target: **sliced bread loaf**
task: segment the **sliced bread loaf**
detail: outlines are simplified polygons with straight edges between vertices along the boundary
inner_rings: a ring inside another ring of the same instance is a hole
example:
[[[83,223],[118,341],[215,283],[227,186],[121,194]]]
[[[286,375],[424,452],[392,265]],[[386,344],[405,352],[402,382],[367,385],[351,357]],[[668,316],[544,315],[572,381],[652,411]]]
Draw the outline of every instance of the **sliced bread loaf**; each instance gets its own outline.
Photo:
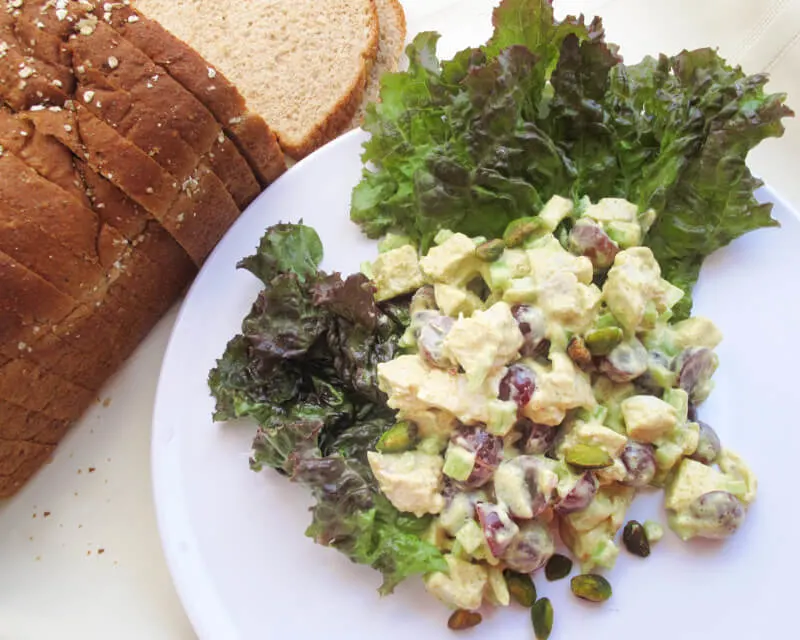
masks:
[[[275,132],[284,151],[295,159],[300,159],[346,130],[363,100],[367,79],[377,54],[379,26],[374,0],[273,0],[269,2],[257,0],[138,0],[138,8],[194,48],[239,87],[249,107],[261,115]]]
[[[100,228],[95,240],[99,261],[108,277],[90,297],[69,296],[8,257],[0,262],[0,280],[7,295],[0,304],[0,352],[13,359],[19,357],[31,361],[48,372],[90,389],[98,389],[110,365],[105,358],[135,345],[136,341],[120,339],[119,331],[141,316],[154,321],[163,314],[195,273],[187,255],[164,229],[114,186],[72,155],[54,138],[43,133],[23,116],[0,111],[0,144],[26,157],[26,164],[44,178],[52,174],[69,186],[85,183],[86,191],[60,193],[62,199],[75,198],[71,208],[81,212],[86,201],[98,214]],[[29,135],[13,136],[20,129]]]
[[[141,20],[125,3],[93,3],[87,0],[27,0],[11,3],[0,15],[0,101],[0,208],[0,312],[0,498],[10,494],[43,463],[67,428],[96,398],[99,387],[128,356],[190,281],[200,264],[244,206],[286,167],[276,141],[263,119],[248,111],[242,98],[224,77],[178,39],[166,38],[173,68],[161,67],[122,32]],[[125,23],[111,25],[111,9],[129,11]],[[204,71],[193,78],[176,76],[199,65]],[[212,101],[201,96],[219,90],[224,99]],[[228,121],[219,118],[224,106]]]
[[[157,64],[162,67],[210,110],[224,129],[226,137],[230,138],[248,161],[261,186],[265,187],[279,177],[286,169],[286,164],[275,135],[260,116],[248,110],[243,97],[232,83],[220,72],[212,66],[196,51],[174,36],[157,22],[146,17],[126,3],[107,3],[95,8],[95,15],[107,23]]]

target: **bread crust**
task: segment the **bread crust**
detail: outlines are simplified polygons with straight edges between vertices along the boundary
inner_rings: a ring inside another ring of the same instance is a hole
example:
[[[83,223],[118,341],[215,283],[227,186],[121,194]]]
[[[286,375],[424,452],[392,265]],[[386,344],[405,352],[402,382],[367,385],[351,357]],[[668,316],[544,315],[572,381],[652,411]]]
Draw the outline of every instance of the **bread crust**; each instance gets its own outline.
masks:
[[[246,159],[229,136],[221,131],[208,154],[208,163],[212,170],[221,180],[240,210],[244,210],[260,193],[262,189]]]
[[[53,21],[48,10],[43,21],[40,12],[47,2],[25,2],[25,14],[17,18],[17,30],[21,24],[33,35],[28,53],[39,51],[42,59],[39,63],[48,80],[54,80],[57,73],[70,74],[73,68],[80,83],[67,91],[97,115],[153,155],[159,154],[156,159],[182,182],[199,162],[189,147],[201,156],[213,151],[218,135],[213,116],[170,78],[167,73],[103,21],[75,34],[64,28],[64,22],[79,22],[90,8],[83,4],[73,2],[67,5],[68,15],[65,21]],[[226,157],[226,162],[216,164],[220,178],[231,194],[238,208],[242,211],[262,188],[247,165],[247,161],[233,146],[219,149]],[[39,25],[31,30],[31,21]],[[90,95],[92,100],[82,100]]]
[[[161,70],[164,89],[153,92],[128,69],[96,69],[112,44],[148,71],[159,68],[109,27],[98,27],[98,45],[79,48],[93,39],[88,32],[70,41],[80,25],[55,19],[51,6],[46,15],[37,13],[46,3],[24,2],[26,12],[1,12],[0,27],[9,47],[0,63],[0,97],[7,106],[0,111],[0,245],[10,252],[0,252],[0,488],[0,496],[10,495],[45,461],[68,428],[96,398],[98,389],[129,355],[184,290],[211,249],[261,187],[247,161],[210,112]],[[157,158],[147,155],[157,141],[166,151]],[[87,65],[77,84],[72,69]],[[85,101],[84,91],[94,91],[93,100]],[[44,28],[30,26],[41,19]]]
[[[377,56],[380,32],[377,8],[374,0],[370,0],[370,29],[365,53],[362,59],[362,66],[361,71],[324,119],[311,128],[306,136],[302,141],[295,143],[278,135],[279,142],[285,153],[296,160],[300,160],[340,135],[347,131],[364,98],[369,74]]]
[[[8,345],[9,352],[13,356],[15,347],[18,352],[25,350],[30,339],[42,331],[42,327],[58,323],[72,311],[74,303],[73,299],[65,295],[46,281],[4,253],[0,252],[0,290],[3,294],[0,298],[0,344]]]
[[[98,389],[125,360],[183,290],[226,230],[258,193],[286,170],[285,158],[274,133],[260,116],[249,111],[239,91],[191,48],[125,4],[68,1],[66,18],[47,0],[27,0],[19,7],[0,14],[0,36],[8,44],[0,59],[0,98],[6,106],[0,113],[0,277],[4,298],[0,303],[0,497],[12,494],[52,454],[53,448],[72,423],[96,400]],[[361,72],[327,116],[314,127],[307,139],[288,148],[293,155],[301,158],[346,130],[364,96],[367,78],[378,51],[379,25],[374,0],[369,0],[370,26]]]
[[[262,187],[266,187],[286,170],[286,162],[275,135],[260,116],[248,111],[244,99],[234,85],[187,44],[177,38],[155,21],[148,18],[130,6],[116,5],[107,12],[101,7],[95,8],[95,15],[107,21],[117,31],[168,73],[207,107],[245,158]]]
[[[394,28],[400,32],[401,36],[399,44],[395,50],[389,49],[385,39],[385,25],[380,21],[381,13],[379,9],[380,37],[376,65],[381,65],[383,69],[382,73],[396,71],[398,62],[402,54],[406,35],[406,19],[404,9],[398,0],[382,0],[387,6]],[[368,103],[379,100],[380,76],[372,73],[368,78],[364,96],[351,122],[351,128],[356,128],[362,125]]]
[[[16,440],[27,441],[47,445],[55,445],[68,428],[70,422],[62,420],[56,420],[35,412],[32,412],[9,401],[0,400],[0,420],[9,427],[4,429],[2,439],[7,440]]]
[[[15,457],[16,460],[15,469],[12,473],[0,475],[0,498],[9,497],[18,491],[23,485],[51,456],[55,448],[54,446],[38,446],[31,450],[22,451],[22,456],[18,450]]]

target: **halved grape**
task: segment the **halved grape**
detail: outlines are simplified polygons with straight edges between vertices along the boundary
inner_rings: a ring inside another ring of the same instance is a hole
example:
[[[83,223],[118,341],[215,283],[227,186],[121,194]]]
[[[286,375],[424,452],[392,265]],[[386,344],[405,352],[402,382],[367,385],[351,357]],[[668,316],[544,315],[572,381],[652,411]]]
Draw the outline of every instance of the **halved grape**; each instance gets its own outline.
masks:
[[[578,221],[571,229],[568,239],[568,246],[573,253],[589,258],[595,269],[607,269],[613,265],[615,257],[619,251],[619,247],[600,226],[588,220],[583,219]]]
[[[533,357],[546,354],[548,346],[548,342],[545,338],[546,332],[546,319],[542,310],[537,307],[525,304],[519,304],[512,307],[512,313],[524,338],[524,342],[520,352],[523,357]]]
[[[721,441],[715,430],[709,425],[702,421],[697,421],[699,426],[699,434],[697,450],[689,457],[703,464],[710,465],[714,463],[719,455],[722,449]]]
[[[420,356],[433,366],[446,369],[452,367],[456,364],[448,357],[444,355],[443,346],[444,340],[455,324],[455,320],[451,317],[428,311],[418,314],[419,329],[417,339],[417,344]]]
[[[704,526],[698,529],[697,536],[706,538],[719,539],[728,537],[737,531],[744,521],[745,517],[745,511],[741,502],[731,493],[724,491],[713,491],[702,495],[693,502],[689,508],[693,517]]]
[[[626,476],[622,483],[628,486],[639,488],[647,486],[654,478],[657,470],[654,449],[652,445],[632,441],[628,441],[620,455],[620,458],[627,471]]]
[[[573,486],[555,505],[555,510],[560,514],[564,515],[586,509],[596,495],[598,484],[596,477],[592,472],[588,471],[580,475]]]
[[[531,573],[544,566],[555,551],[554,541],[547,527],[536,521],[529,521],[522,525],[503,555],[502,558],[510,569],[522,573]]]
[[[475,461],[473,469],[468,479],[457,484],[463,488],[472,489],[480,487],[489,481],[503,458],[503,441],[501,437],[492,435],[482,428],[460,425],[452,434],[451,439],[454,443],[475,454]]]
[[[413,316],[418,313],[426,311],[436,310],[437,306],[435,300],[435,291],[433,285],[424,285],[415,292],[412,297],[409,308],[409,313]]]
[[[495,504],[483,502],[479,502],[476,506],[476,513],[491,553],[494,557],[499,558],[504,554],[519,530],[519,528],[504,509]]]
[[[520,418],[515,425],[514,428],[522,434],[519,444],[522,451],[526,454],[545,454],[550,450],[554,442],[558,432],[558,428],[553,426],[536,423],[527,418]]]
[[[558,482],[558,476],[546,467],[547,462],[540,457],[532,455],[521,455],[500,465],[495,475],[494,489],[497,499],[505,505],[514,517],[524,519],[529,519],[537,517],[551,505]]]
[[[635,338],[618,344],[602,361],[599,369],[614,382],[623,383],[636,379],[647,371],[648,359],[647,349]]]
[[[520,364],[512,364],[509,368],[499,384],[499,399],[506,401],[510,400],[516,403],[520,410],[529,403],[535,391],[535,373],[529,368]]]
[[[709,388],[708,384],[718,365],[718,357],[712,350],[705,347],[692,347],[683,351],[675,360],[674,367],[678,375],[678,385],[687,392],[694,404],[699,404],[706,398]]]

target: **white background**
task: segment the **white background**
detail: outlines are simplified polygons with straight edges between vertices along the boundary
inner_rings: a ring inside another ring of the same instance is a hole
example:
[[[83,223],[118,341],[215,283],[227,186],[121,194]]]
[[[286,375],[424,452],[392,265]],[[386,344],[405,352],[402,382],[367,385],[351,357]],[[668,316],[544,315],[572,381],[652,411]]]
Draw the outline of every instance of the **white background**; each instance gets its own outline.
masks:
[[[176,310],[166,316],[125,367],[101,394],[98,403],[60,445],[53,460],[15,499],[0,503],[0,640],[79,638],[86,640],[113,638],[181,639],[194,637],[171,583],[160,548],[152,505],[149,456],[151,415],[158,373]],[[630,61],[648,53],[715,44],[727,58],[743,65],[748,72],[769,71],[773,78],[772,90],[789,91],[790,103],[800,108],[800,0],[595,0],[556,2],[557,13],[580,12],[603,15],[610,40],[622,44],[622,52]],[[409,37],[421,30],[434,29],[444,33],[440,48],[445,56],[462,47],[484,41],[489,32],[492,0],[405,0]],[[784,140],[767,142],[752,156],[752,167],[796,208],[800,210],[800,182],[794,179],[800,142],[800,123],[792,123]]]

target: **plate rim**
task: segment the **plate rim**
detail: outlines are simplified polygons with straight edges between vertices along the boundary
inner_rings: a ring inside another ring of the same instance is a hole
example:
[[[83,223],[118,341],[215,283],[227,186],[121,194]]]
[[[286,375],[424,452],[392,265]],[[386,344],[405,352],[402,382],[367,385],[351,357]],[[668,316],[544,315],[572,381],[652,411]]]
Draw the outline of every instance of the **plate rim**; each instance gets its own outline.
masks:
[[[202,286],[203,276],[210,268],[214,257],[239,223],[254,209],[269,190],[268,187],[244,210],[215,247],[184,296],[171,330],[159,371],[151,421],[150,465],[152,494],[161,549],[172,581],[184,611],[194,631],[199,638],[238,638],[237,627],[222,604],[215,585],[208,575],[201,558],[195,558],[186,551],[193,548],[182,540],[194,539],[194,533],[186,523],[184,487],[180,484],[167,482],[170,477],[174,478],[175,448],[168,446],[170,428],[160,419],[168,382],[165,372],[175,346],[176,336],[186,314],[187,304],[196,289]],[[361,137],[365,140],[367,135],[362,129],[354,129],[328,143],[291,167],[274,184],[295,178],[308,165]],[[764,182],[760,189],[765,195],[764,200],[773,203],[800,221],[800,213],[784,198]]]

